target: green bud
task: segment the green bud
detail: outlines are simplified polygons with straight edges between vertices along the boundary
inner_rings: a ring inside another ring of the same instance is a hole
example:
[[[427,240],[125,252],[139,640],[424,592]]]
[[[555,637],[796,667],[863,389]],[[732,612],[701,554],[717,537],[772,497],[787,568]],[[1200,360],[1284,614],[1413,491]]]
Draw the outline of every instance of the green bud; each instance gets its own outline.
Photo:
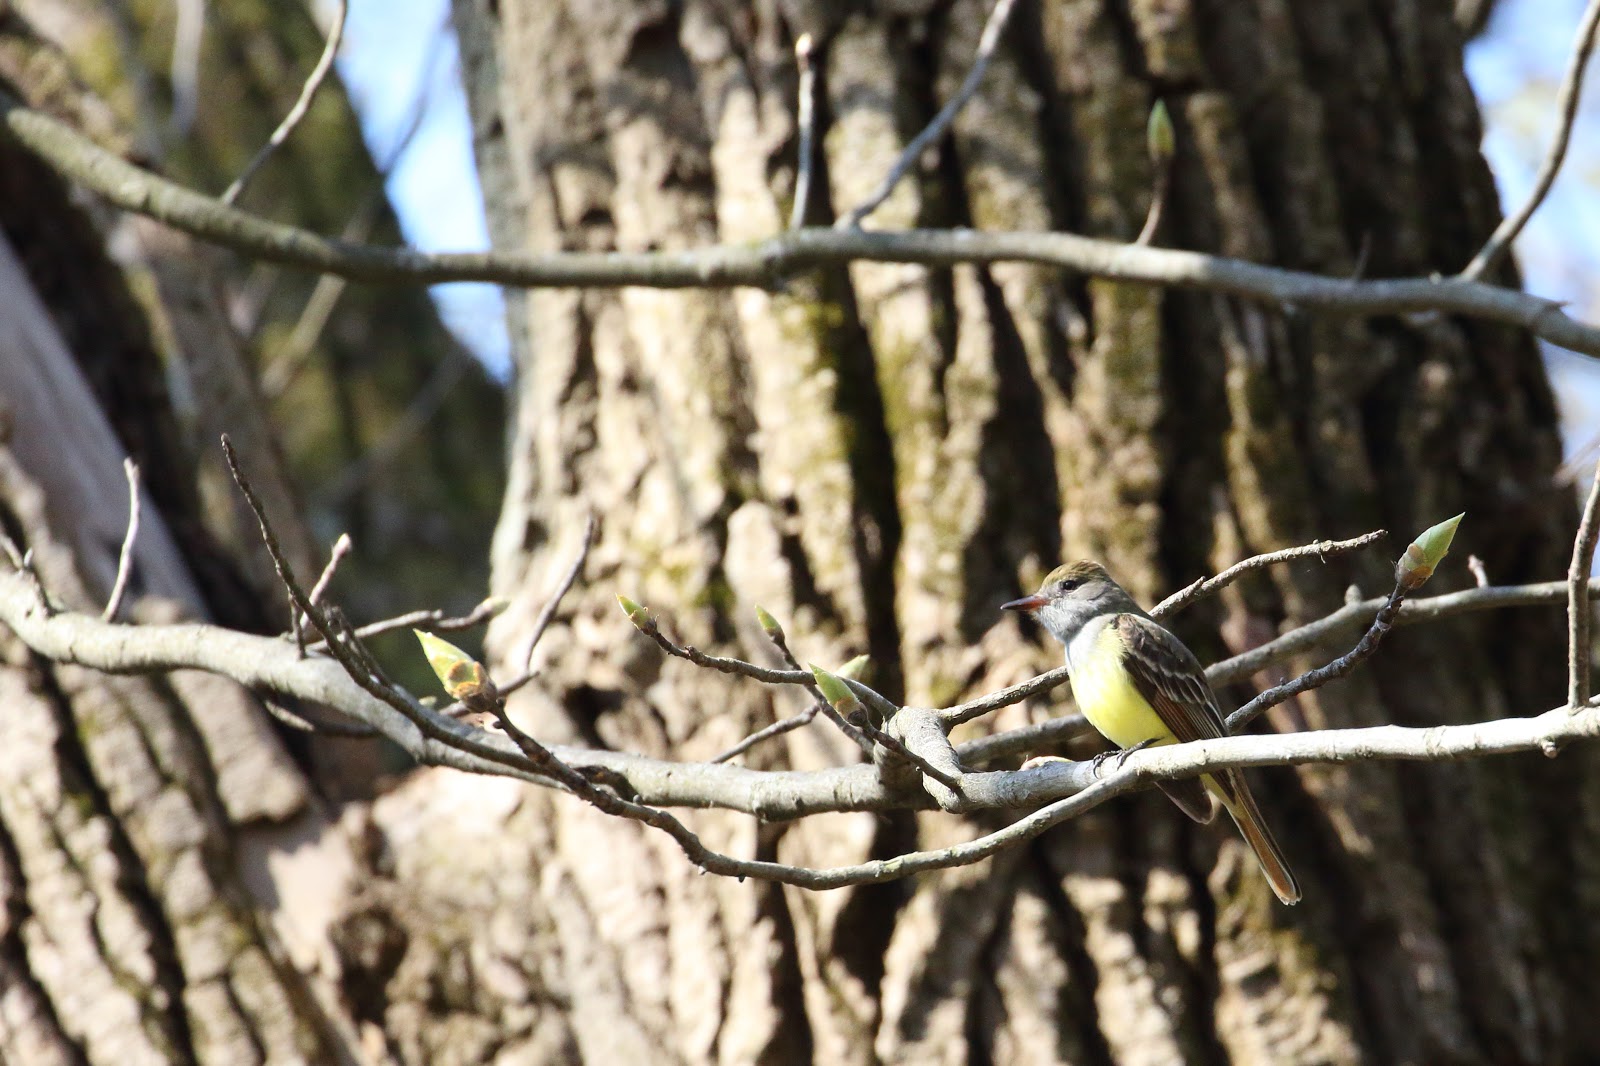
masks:
[[[807,664],[816,680],[819,689],[830,704],[843,713],[847,713],[846,706],[857,702],[844,680],[837,675],[815,664]]]
[[[1417,589],[1429,580],[1450,549],[1457,528],[1465,513],[1463,513],[1431,527],[1418,536],[1406,549],[1396,567],[1396,580],[1408,591]]]
[[[654,621],[647,609],[637,602],[626,596],[619,593],[616,597],[619,604],[633,625],[642,632],[648,633],[654,625]]]
[[[1147,124],[1147,149],[1152,160],[1159,166],[1163,166],[1170,162],[1175,154],[1175,131],[1168,109],[1163,100],[1157,99],[1150,112]]]
[[[757,604],[754,609],[761,629],[768,638],[776,642],[784,640],[785,636],[783,629],[776,619],[765,609]]]
[[[422,647],[431,668],[445,689],[453,698],[465,700],[483,691],[487,683],[487,675],[483,666],[461,649],[433,634],[420,630],[412,629]]]
[[[870,655],[862,654],[853,658],[837,669],[837,675],[846,679],[859,681],[863,680],[870,662]]]

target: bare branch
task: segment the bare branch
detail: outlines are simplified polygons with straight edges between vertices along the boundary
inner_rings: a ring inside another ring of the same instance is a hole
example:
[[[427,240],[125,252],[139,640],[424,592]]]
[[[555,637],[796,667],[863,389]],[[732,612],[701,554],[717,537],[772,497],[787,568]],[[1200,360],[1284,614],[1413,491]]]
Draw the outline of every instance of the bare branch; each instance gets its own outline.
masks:
[[[25,551],[19,551],[18,546],[6,533],[0,531],[0,549],[16,572],[26,580],[38,606],[49,616],[57,612],[32,562],[33,553],[31,548]]]
[[[489,597],[482,601],[464,616],[450,616],[440,609],[418,610],[355,628],[352,632],[356,638],[363,640],[399,629],[423,628],[441,632],[465,630],[484,623],[505,609],[507,602],[503,597]],[[319,641],[308,648],[313,651],[325,649],[327,642]]]
[[[340,563],[351,552],[353,545],[348,533],[341,533],[332,547],[329,559],[310,592],[310,599],[313,604],[321,603]]]
[[[1468,568],[1474,579],[1477,588],[1488,588],[1491,583],[1484,563],[1476,554],[1469,554],[1467,561]]]
[[[1070,678],[1067,668],[1063,666],[1003,690],[939,711],[940,717],[948,728],[969,721],[998,709],[1017,703],[1032,696],[1047,692],[1067,682]]]
[[[1134,240],[1135,245],[1145,246],[1152,244],[1159,229],[1170,192],[1173,165],[1171,159],[1157,164],[1153,189],[1146,219],[1139,233]]]
[[[1590,0],[1586,7],[1559,93],[1560,113],[1556,134],[1527,200],[1515,213],[1504,218],[1484,246],[1462,272],[1461,277],[1470,280],[1480,279],[1498,262],[1542,203],[1561,169],[1581,98],[1582,83],[1600,24],[1600,0]]]
[[[1150,614],[1158,620],[1182,609],[1198,599],[1212,595],[1236,581],[1242,574],[1280,562],[1312,556],[1322,559],[1367,547],[1388,536],[1387,530],[1377,530],[1358,537],[1342,541],[1323,541],[1255,556],[1235,564],[1213,577],[1198,580],[1166,598],[1150,610]]]
[[[1592,572],[1597,540],[1600,536],[1600,466],[1597,466],[1575,539],[1568,575],[1568,618],[1569,634],[1568,663],[1569,671],[1568,704],[1575,709],[1588,704],[1590,692],[1590,675],[1592,648],[1591,633],[1593,611],[1588,601],[1587,588]]]
[[[1369,624],[1388,601],[1387,596],[1349,602],[1325,617],[1306,624],[1246,652],[1214,664],[1206,669],[1207,680],[1216,687],[1236,682],[1360,626]],[[1569,587],[1566,581],[1479,588],[1406,601],[1393,623],[1399,626],[1430,622],[1455,615],[1509,607],[1548,606],[1566,602]],[[1051,690],[1067,682],[1070,676],[1063,666],[1019,684],[939,712],[946,725],[953,726]],[[1589,600],[1600,599],[1600,581],[1589,582]],[[995,758],[999,755],[967,756],[964,744],[961,749],[964,759]],[[1018,753],[1008,740],[1001,749],[1005,755]],[[989,740],[1000,742],[1011,734],[1001,734]]]
[[[1015,4],[1015,0],[996,0],[981,35],[973,64],[957,92],[914,139],[909,143],[878,187],[862,202],[839,219],[834,226],[841,229],[855,229],[890,196],[896,186],[929,146],[943,136],[959,112],[975,94],[981,82]]]
[[[141,504],[140,481],[140,469],[132,458],[125,458],[123,465],[129,489],[129,514],[126,532],[120,551],[117,569],[112,589],[101,617],[107,621],[114,619],[121,605],[131,573],[134,552],[139,530]]]
[[[1207,668],[1207,678],[1214,687],[1238,681],[1295,655],[1313,648],[1325,640],[1369,623],[1388,601],[1385,596],[1349,602],[1323,618],[1299,627],[1251,650]],[[1400,626],[1429,622],[1456,615],[1484,610],[1524,606],[1547,606],[1567,603],[1569,587],[1566,581],[1524,585],[1476,588],[1420,599],[1407,599],[1394,623]],[[1589,599],[1600,599],[1600,582],[1590,581]]]
[[[526,653],[523,657],[525,671],[531,669],[532,657],[537,646],[554,617],[563,599],[573,586],[582,571],[591,550],[597,528],[597,519],[591,514],[586,517],[579,549],[572,561],[536,619],[528,641]]]
[[[803,711],[784,719],[777,721],[746,737],[737,744],[713,758],[711,763],[723,763],[745,753],[762,742],[801,728],[814,720],[825,704],[814,703]]]
[[[1187,776],[1228,766],[1283,765],[1377,759],[1443,760],[1525,750],[1555,751],[1571,740],[1600,735],[1600,709],[1586,708],[1573,714],[1562,708],[1537,717],[1422,729],[1396,727],[1237,737],[1135,752],[1120,770],[1098,781],[1093,763],[1055,764],[1035,770],[965,774],[963,810],[1016,805],[1067,797],[999,832],[961,846],[819,872],[772,863],[754,863],[709,853],[680,825],[631,801],[622,815],[664,825],[696,863],[715,873],[759,877],[815,888],[840,887],[971,862],[1030,838],[1061,821],[1157,777]],[[423,735],[417,723],[363,689],[340,665],[324,659],[300,659],[280,640],[237,633],[207,625],[125,626],[71,613],[46,616],[20,576],[0,576],[0,619],[39,654],[55,660],[123,673],[182,668],[202,669],[232,677],[253,688],[266,688],[325,704],[395,738],[423,761],[550,784],[556,780],[532,770],[529,758],[510,741],[440,718],[418,705],[416,710],[452,739],[448,742]],[[725,807],[769,817],[795,817],[824,810],[888,810],[926,805],[926,797],[886,791],[867,765],[822,771],[764,773],[726,765],[678,764],[620,753],[551,747],[551,754],[585,777],[600,780],[646,802]]]
[[[802,33],[795,43],[795,52],[798,71],[798,89],[797,112],[798,135],[796,181],[789,228],[795,230],[802,228],[810,199],[815,159],[815,71],[813,61],[814,42],[811,33]]]
[[[978,765],[999,759],[1021,755],[1087,735],[1094,734],[1095,730],[1081,714],[1073,713],[1052,718],[1043,722],[971,740],[956,746],[955,751],[964,764]]]
[[[814,676],[809,670],[805,670],[790,648],[783,628],[759,607],[758,615],[762,620],[762,629],[790,669],[805,673],[808,679],[803,683],[813,698],[813,712],[819,711],[855,744],[859,747],[868,758],[873,757],[873,746],[871,741],[864,733],[849,722],[828,702],[816,685]]]
[[[336,737],[363,739],[379,736],[378,731],[372,726],[361,723],[340,723],[314,720],[291,709],[278,699],[263,698],[261,702],[272,717],[286,726],[297,731]]]
[[[1456,314],[1519,326],[1559,347],[1600,357],[1600,329],[1571,319],[1558,303],[1518,291],[1460,278],[1422,278],[1349,281],[1181,250],[1134,246],[1061,233],[943,231],[918,230],[884,233],[806,228],[757,242],[660,253],[565,252],[531,256],[488,253],[427,253],[339,241],[238,211],[124,162],[67,126],[0,93],[0,121],[11,136],[61,174],[124,209],[151,217],[199,238],[260,259],[367,282],[425,284],[458,281],[486,281],[516,287],[775,288],[797,273],[824,265],[858,260],[944,266],[965,263],[1030,262],[1109,279],[1218,292],[1288,305],[1370,316],[1422,311]]]
[[[863,714],[858,714],[854,723],[873,742],[883,747],[896,756],[911,763],[922,773],[950,789],[959,796],[961,792],[960,778],[935,766],[927,759],[910,748],[898,738],[878,728]]]
[[[230,206],[236,203],[248,182],[267,159],[292,133],[309,109],[315,95],[331,69],[343,36],[348,9],[348,0],[337,0],[334,18],[325,47],[292,108],[238,177],[229,186],[219,199],[222,204]]]
[[[1372,655],[1391,628],[1407,596],[1407,589],[1398,583],[1383,606],[1379,610],[1355,647],[1345,654],[1325,665],[1308,671],[1286,683],[1278,685],[1260,694],[1228,716],[1227,728],[1230,733],[1241,729],[1266,710],[1296,696],[1348,675],[1357,665]]]

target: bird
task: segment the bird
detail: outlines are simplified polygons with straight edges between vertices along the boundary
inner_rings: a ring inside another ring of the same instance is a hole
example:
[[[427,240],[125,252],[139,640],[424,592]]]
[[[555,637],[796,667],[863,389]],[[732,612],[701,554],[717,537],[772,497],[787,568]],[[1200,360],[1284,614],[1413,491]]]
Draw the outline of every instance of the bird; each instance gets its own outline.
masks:
[[[1048,574],[1035,594],[1003,604],[1002,609],[1030,615],[1064,646],[1074,700],[1087,720],[1107,739],[1125,752],[1145,747],[1227,736],[1227,726],[1215,695],[1196,656],[1182,641],[1148,615],[1098,562],[1082,561],[1063,565]],[[1292,905],[1301,899],[1299,886],[1237,767],[1186,780],[1162,780],[1157,784],[1191,819],[1209,823],[1215,813],[1206,792],[1216,797],[1235,822],[1280,901]]]

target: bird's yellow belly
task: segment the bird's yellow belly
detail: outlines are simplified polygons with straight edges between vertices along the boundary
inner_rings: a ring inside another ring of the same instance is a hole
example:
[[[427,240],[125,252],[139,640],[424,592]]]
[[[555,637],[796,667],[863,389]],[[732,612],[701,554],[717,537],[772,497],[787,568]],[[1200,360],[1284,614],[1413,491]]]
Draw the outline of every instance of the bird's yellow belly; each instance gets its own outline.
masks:
[[[1134,685],[1130,675],[1121,665],[1121,653],[1114,635],[1108,627],[1098,634],[1092,652],[1072,663],[1071,684],[1078,707],[1092,725],[1104,736],[1119,747],[1128,748],[1153,740],[1157,744],[1174,743],[1175,737]]]

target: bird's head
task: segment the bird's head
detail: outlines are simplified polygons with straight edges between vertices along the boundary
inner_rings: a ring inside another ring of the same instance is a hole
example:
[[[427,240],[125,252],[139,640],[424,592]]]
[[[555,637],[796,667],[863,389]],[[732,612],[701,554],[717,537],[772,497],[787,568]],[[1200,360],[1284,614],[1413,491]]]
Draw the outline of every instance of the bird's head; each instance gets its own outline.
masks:
[[[1138,612],[1139,608],[1099,563],[1088,561],[1079,561],[1058,567],[1046,576],[1035,594],[1003,604],[1002,609],[1023,612],[1032,616],[1062,643],[1067,643],[1090,620],[1103,614]]]

